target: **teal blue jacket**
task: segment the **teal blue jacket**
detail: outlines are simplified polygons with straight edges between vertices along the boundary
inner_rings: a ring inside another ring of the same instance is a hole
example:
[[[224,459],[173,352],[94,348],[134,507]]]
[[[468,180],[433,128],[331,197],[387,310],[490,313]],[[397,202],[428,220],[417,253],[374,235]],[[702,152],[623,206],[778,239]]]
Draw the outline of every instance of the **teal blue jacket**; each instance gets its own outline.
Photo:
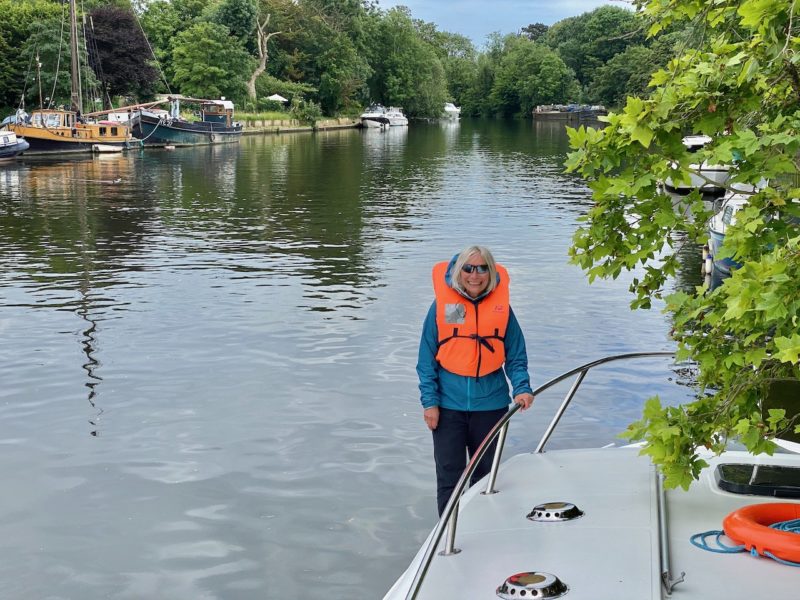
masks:
[[[528,371],[528,363],[524,337],[518,322],[511,309],[504,342],[506,360],[503,368],[481,377],[472,377],[457,375],[442,368],[436,359],[438,348],[438,329],[436,321],[436,304],[434,300],[424,320],[416,369],[418,373],[422,407],[429,408],[434,406],[463,411],[480,411],[493,410],[507,407],[510,401],[508,379],[512,385],[511,395],[515,396],[520,393],[532,393]],[[468,301],[480,303],[485,296],[481,296],[474,300],[465,295]],[[450,281],[450,272],[454,262],[452,260],[446,274],[446,280]]]

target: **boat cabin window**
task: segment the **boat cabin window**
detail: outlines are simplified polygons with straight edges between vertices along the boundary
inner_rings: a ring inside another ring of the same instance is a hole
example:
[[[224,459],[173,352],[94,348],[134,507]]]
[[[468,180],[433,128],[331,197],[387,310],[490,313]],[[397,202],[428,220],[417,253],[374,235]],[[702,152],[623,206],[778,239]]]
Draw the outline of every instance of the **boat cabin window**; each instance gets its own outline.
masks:
[[[114,136],[118,135],[118,128],[116,127],[111,127],[111,135]]]
[[[719,488],[732,493],[739,494],[792,498],[800,498],[800,468],[776,465],[742,464],[719,464],[715,471],[715,478]]]
[[[10,143],[9,138],[9,136],[3,136],[2,139],[2,144],[5,145]]]
[[[724,210],[722,218],[722,222],[726,225],[730,225],[731,224],[734,211],[732,206],[726,206]]]
[[[32,124],[36,126],[53,128],[61,126],[61,115],[58,113],[34,113],[32,119]]]
[[[105,136],[107,131],[107,128],[101,126],[99,129],[99,135],[101,136]]]

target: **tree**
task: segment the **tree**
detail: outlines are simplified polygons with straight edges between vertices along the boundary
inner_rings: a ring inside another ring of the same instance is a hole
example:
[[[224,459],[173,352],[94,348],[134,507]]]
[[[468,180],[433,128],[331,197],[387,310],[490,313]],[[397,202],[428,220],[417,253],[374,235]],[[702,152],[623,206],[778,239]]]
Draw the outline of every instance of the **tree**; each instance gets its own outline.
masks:
[[[367,81],[372,72],[371,68],[363,57],[359,55],[349,37],[341,34],[335,37],[331,46],[319,56],[318,67],[321,73],[319,87],[319,97],[322,109],[325,113],[333,114],[342,109],[350,109],[359,105],[368,98],[368,90]]]
[[[543,45],[532,42],[526,38],[511,35],[506,38],[507,51],[503,56],[496,71],[491,93],[491,99],[497,113],[507,116],[518,114],[529,117],[536,105],[546,103],[561,103],[569,101],[577,95],[579,89],[573,73],[553,51]]]
[[[687,241],[702,244],[707,236],[706,226],[710,213],[696,193],[676,203],[658,189],[657,181],[684,174],[689,163],[736,164],[732,181],[750,185],[766,179],[767,186],[751,196],[725,237],[725,251],[743,265],[719,288],[676,292],[666,297],[667,307],[672,314],[679,358],[696,361],[701,393],[696,401],[680,407],[663,407],[657,397],[649,400],[641,420],[629,426],[626,436],[645,440],[644,450],[666,475],[666,485],[687,487],[706,464],[695,452],[702,446],[720,452],[729,438],[736,438],[753,452],[772,452],[772,436],[798,429],[774,394],[778,383],[800,379],[800,284],[800,167],[800,74],[796,63],[800,50],[800,6],[796,3],[755,0],[723,0],[712,3],[695,0],[639,0],[640,17],[649,23],[649,36],[678,23],[697,31],[692,50],[680,55],[652,77],[653,92],[646,98],[629,97],[621,112],[609,115],[605,130],[581,129],[570,133],[572,149],[566,165],[588,179],[595,203],[573,240],[572,259],[588,271],[589,278],[615,276],[638,265],[644,270],[632,280],[633,307],[649,307],[652,299],[663,296],[666,279],[674,275],[678,266],[677,249]],[[687,132],[711,135],[714,142],[691,158],[680,141]]]
[[[392,8],[379,25],[374,46],[370,57],[370,64],[374,70],[370,83],[370,87],[373,98],[381,103],[402,106],[410,116],[439,116],[447,99],[447,91],[443,67],[433,48],[420,37],[406,8]]]
[[[38,85],[36,81],[36,71],[34,61],[37,52],[32,39],[33,34],[49,27],[55,27],[54,36],[58,36],[61,7],[47,0],[29,0],[25,2],[14,0],[0,0],[0,85],[0,106],[14,107],[18,105],[23,96],[38,105]],[[52,78],[55,68],[55,61],[48,75]],[[50,89],[44,86],[47,91],[45,95],[50,95]],[[37,36],[38,40],[46,36]],[[57,48],[53,55],[57,57]]]
[[[107,6],[96,8],[91,12],[87,38],[91,63],[96,66],[95,71],[104,89],[106,99],[117,95],[134,94],[140,97],[152,95],[160,75],[151,63],[151,52],[147,42],[137,24],[135,16],[130,10]]]
[[[183,94],[200,98],[215,98],[221,96],[234,98],[244,95],[246,88],[245,82],[251,71],[253,60],[238,40],[230,35],[230,31],[225,26],[201,21],[177,35],[174,41],[173,59],[174,67],[174,80]]]
[[[623,105],[628,95],[645,96],[648,92],[648,86],[652,72],[656,70],[657,66],[654,62],[654,51],[644,46],[630,46],[624,51],[616,55],[596,71],[587,91],[588,97],[592,100],[608,106],[618,107]]]
[[[251,100],[256,101],[256,79],[265,72],[267,62],[269,57],[268,48],[268,43],[271,38],[282,33],[278,31],[266,33],[266,29],[269,24],[271,15],[267,14],[262,21],[257,15],[256,20],[257,50],[259,59],[256,67],[250,77],[247,84],[248,96]]]
[[[547,32],[549,28],[548,26],[541,23],[534,23],[522,28],[521,33],[522,35],[535,42],[541,40]]]
[[[222,0],[217,4],[209,4],[208,10],[208,19],[213,22],[227,27],[231,35],[239,39],[244,44],[248,44],[257,25],[258,8],[255,0]]]
[[[639,44],[643,41],[641,26],[636,20],[633,12],[623,8],[608,6],[604,6],[579,16],[562,20],[550,27],[542,40],[557,51],[567,66],[573,69],[580,84],[586,86],[598,68],[630,45]]]

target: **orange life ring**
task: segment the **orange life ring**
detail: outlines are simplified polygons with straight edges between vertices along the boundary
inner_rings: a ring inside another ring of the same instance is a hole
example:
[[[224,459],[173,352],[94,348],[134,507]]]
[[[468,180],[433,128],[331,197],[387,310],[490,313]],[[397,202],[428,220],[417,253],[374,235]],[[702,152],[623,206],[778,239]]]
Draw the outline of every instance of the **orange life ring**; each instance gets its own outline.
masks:
[[[725,535],[738,544],[745,546],[746,550],[752,551],[754,547],[756,552],[762,556],[769,554],[779,559],[796,563],[800,563],[800,534],[789,531],[782,531],[768,526],[776,523],[800,518],[800,504],[784,503],[765,503],[745,506],[729,514],[723,521],[723,528]]]

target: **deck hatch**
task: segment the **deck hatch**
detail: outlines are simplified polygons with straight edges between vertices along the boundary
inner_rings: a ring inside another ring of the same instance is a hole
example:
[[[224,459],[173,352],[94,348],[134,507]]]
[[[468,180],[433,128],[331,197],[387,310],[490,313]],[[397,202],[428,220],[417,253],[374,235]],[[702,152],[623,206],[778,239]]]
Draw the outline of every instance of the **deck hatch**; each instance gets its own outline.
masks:
[[[505,600],[516,600],[520,598],[540,600],[558,598],[565,595],[568,591],[568,587],[556,576],[548,573],[540,572],[523,572],[508,577],[502,585],[497,588],[496,595]]]
[[[574,504],[567,502],[550,502],[535,506],[530,513],[526,516],[529,520],[547,522],[559,522],[572,520],[581,517],[584,513]]]

